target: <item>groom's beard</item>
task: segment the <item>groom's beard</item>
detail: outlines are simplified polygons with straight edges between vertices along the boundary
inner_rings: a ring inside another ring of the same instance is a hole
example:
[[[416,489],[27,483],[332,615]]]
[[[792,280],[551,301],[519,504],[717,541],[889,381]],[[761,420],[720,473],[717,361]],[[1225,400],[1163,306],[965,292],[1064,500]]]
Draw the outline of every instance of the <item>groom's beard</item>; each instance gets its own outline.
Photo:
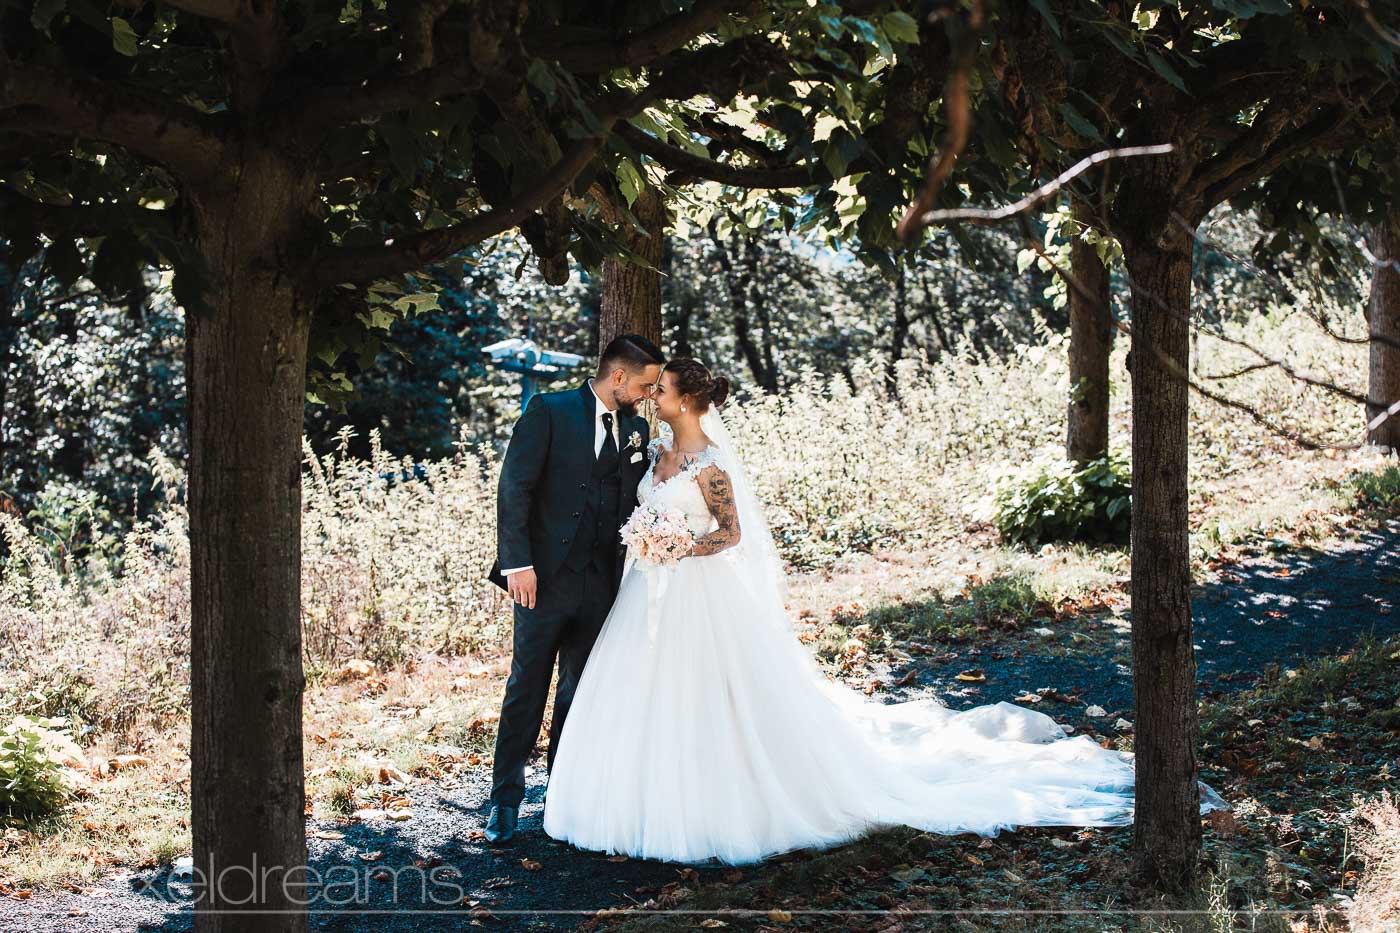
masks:
[[[624,399],[615,394],[614,399],[617,412],[626,417],[637,417],[636,402]]]

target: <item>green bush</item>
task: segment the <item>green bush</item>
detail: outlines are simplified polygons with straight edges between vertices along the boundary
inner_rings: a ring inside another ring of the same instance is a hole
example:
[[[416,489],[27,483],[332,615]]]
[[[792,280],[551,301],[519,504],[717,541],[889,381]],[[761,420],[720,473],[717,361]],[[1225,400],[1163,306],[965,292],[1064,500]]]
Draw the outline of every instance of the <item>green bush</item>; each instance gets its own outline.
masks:
[[[984,516],[990,519],[1005,540],[1034,546],[1053,541],[1078,541],[1125,544],[1129,541],[1131,489],[1131,471],[1123,451],[1113,451],[1106,457],[1090,462],[1080,469],[1057,453],[1044,454],[1022,465],[1008,468],[993,477],[992,490],[983,505]]]
[[[1356,493],[1359,504],[1363,507],[1385,511],[1400,511],[1400,466],[1389,466],[1378,471],[1358,473],[1352,477],[1351,482]]]
[[[28,818],[44,816],[59,810],[76,789],[73,776],[64,765],[65,755],[80,755],[67,732],[66,721],[60,718],[36,718],[16,716],[0,735],[0,815],[11,818]]]

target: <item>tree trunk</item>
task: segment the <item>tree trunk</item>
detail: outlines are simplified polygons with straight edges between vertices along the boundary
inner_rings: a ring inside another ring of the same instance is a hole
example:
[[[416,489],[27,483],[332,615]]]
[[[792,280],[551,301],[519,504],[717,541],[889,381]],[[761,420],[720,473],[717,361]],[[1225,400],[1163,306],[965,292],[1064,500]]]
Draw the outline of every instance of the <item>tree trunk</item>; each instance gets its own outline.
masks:
[[[731,280],[730,290],[736,340],[741,353],[758,385],[768,394],[778,393],[777,374],[773,362],[771,338],[767,324],[767,316],[759,269],[762,253],[761,242],[755,238],[742,240],[744,251],[743,272],[741,277],[735,279],[726,253],[722,252],[722,263]],[[763,342],[762,347],[755,341],[749,314],[750,307],[759,310]]]
[[[921,273],[919,277],[924,291],[926,309],[920,316],[929,318],[943,353],[952,352],[952,345],[939,313],[939,308],[933,297],[931,288],[926,274]],[[950,317],[955,317],[956,313],[957,290],[956,285],[958,269],[955,264],[952,270],[951,277],[953,281],[950,302]]]
[[[647,261],[654,268],[647,268],[616,257],[605,257],[603,264],[602,302],[599,317],[599,351],[618,335],[631,332],[646,337],[660,346],[662,337],[661,283],[659,271],[662,263],[667,215],[665,201],[656,189],[648,186],[642,189],[632,206],[632,212],[647,231],[645,235],[637,231],[624,219],[620,219],[624,239],[628,247]]]
[[[890,354],[886,369],[886,382],[887,390],[893,397],[898,398],[898,365],[903,356],[904,347],[910,330],[910,323],[908,314],[905,265],[902,261],[898,267],[893,308],[893,318]]]
[[[301,453],[310,302],[274,266],[279,244],[291,241],[314,201],[314,184],[274,157],[254,151],[248,155],[233,189],[192,199],[200,249],[208,268],[207,307],[188,310],[186,353],[189,393],[189,498],[191,569],[192,830],[198,931],[304,931],[304,899],[315,895],[306,873],[302,736],[303,678],[300,623]],[[288,911],[259,914],[242,910]]]
[[[7,449],[5,437],[5,420],[7,412],[10,360],[11,350],[17,338],[15,307],[18,291],[15,286],[20,271],[10,266],[8,243],[0,242],[0,476],[10,476],[7,466]]]
[[[1376,224],[1373,232],[1374,254],[1384,265],[1377,266],[1373,274],[1367,317],[1370,338],[1368,397],[1373,401],[1367,412],[1368,423],[1379,417],[1400,401],[1400,268],[1395,264],[1400,263],[1400,208],[1391,208],[1382,222]],[[1368,442],[1400,452],[1400,411],[1393,411],[1374,428],[1368,430]]]
[[[1114,333],[1111,317],[1109,272],[1100,259],[1095,246],[1076,236],[1071,241],[1070,273],[1079,287],[1069,286],[1070,339],[1068,355],[1070,386],[1066,448],[1067,458],[1081,465],[1105,456],[1108,450],[1109,418],[1109,360]],[[1089,211],[1076,199],[1074,210],[1075,219],[1085,226],[1089,225]]]
[[[1199,732],[1189,587],[1187,455],[1189,330],[1192,242],[1189,234],[1163,215],[1174,199],[1169,186],[1141,189],[1125,202],[1136,207],[1133,235],[1122,239],[1132,287],[1132,423],[1131,610],[1135,713],[1136,809],[1133,846],[1138,868],[1146,880],[1168,891],[1186,890],[1194,883],[1201,843],[1197,758]]]

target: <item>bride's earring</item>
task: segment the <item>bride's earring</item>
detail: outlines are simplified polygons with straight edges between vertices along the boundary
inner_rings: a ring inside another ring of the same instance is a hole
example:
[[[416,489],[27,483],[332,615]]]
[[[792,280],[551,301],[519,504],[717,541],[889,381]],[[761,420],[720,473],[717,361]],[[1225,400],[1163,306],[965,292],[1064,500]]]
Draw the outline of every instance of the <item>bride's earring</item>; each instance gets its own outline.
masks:
[[[683,413],[687,412],[687,408],[684,404],[680,407],[680,411]]]

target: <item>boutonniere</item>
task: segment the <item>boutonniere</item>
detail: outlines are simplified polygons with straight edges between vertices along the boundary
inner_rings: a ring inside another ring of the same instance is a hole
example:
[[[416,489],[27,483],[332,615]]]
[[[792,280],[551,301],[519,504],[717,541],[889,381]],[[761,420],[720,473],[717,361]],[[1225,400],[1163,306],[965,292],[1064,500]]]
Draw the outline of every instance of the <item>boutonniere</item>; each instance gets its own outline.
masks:
[[[635,447],[639,448],[641,444],[641,434],[637,431],[633,431],[630,436],[626,449],[630,449]],[[643,458],[642,451],[636,450],[629,459],[630,464],[640,462]]]

